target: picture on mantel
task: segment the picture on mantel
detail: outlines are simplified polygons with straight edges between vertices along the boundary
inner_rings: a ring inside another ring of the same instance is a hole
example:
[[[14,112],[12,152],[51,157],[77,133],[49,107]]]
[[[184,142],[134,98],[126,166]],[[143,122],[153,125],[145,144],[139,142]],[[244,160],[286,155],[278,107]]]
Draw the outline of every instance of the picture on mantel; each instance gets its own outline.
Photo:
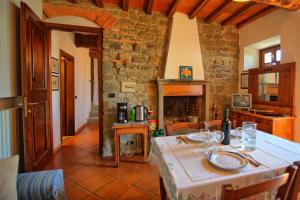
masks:
[[[180,66],[180,80],[193,80],[193,73],[192,66]]]

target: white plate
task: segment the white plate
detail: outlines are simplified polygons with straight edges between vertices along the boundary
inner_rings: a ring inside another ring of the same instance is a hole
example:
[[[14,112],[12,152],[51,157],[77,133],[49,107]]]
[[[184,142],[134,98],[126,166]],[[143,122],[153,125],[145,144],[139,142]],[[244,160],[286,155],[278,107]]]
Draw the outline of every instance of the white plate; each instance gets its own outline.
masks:
[[[232,152],[220,151],[218,152],[214,152],[209,154],[208,157],[209,162],[215,166],[221,169],[235,171],[240,170],[247,166],[248,162],[245,158],[237,154]]]
[[[208,135],[204,132],[200,133],[202,132],[198,133],[193,133],[186,135],[186,138],[191,141],[195,142],[199,142],[201,143],[205,142],[208,138]]]

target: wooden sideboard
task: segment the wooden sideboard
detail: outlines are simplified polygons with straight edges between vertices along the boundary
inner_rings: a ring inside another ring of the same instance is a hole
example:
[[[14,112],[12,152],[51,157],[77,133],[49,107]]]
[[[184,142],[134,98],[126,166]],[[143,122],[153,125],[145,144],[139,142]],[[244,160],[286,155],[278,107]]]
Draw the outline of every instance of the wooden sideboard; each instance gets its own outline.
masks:
[[[236,122],[237,127],[241,127],[243,122],[245,121],[254,122],[257,124],[257,129],[264,132],[289,140],[293,140],[293,137],[294,117],[276,117],[266,116],[249,112],[245,111],[231,111],[231,120]]]

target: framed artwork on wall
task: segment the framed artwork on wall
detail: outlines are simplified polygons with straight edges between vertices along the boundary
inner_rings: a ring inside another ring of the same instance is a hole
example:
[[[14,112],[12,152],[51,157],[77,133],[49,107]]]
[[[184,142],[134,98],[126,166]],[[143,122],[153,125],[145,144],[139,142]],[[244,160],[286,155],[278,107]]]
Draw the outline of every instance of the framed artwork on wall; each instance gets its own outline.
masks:
[[[193,75],[192,66],[180,66],[180,80],[193,80]]]
[[[59,76],[54,74],[52,74],[52,91],[58,91],[59,89]]]
[[[247,72],[245,72],[241,74],[241,89],[248,89],[248,76],[249,76]]]
[[[59,60],[55,58],[52,57],[51,59],[52,63],[52,73],[57,74],[59,74],[60,68]]]

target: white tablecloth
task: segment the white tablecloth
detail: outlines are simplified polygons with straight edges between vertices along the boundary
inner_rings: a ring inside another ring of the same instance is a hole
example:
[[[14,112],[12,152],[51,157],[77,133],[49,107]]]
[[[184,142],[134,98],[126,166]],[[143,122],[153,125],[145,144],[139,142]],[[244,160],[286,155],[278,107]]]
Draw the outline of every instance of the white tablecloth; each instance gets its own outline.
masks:
[[[162,178],[168,194],[171,200],[213,200],[221,198],[222,185],[231,184],[235,187],[243,187],[254,184],[278,175],[284,173],[286,167],[294,162],[300,160],[300,145],[271,135],[257,131],[257,140],[256,144],[257,150],[248,153],[263,165],[259,167],[255,167],[250,164],[239,172],[232,172],[224,171],[214,168],[209,164],[203,148],[198,145],[192,145],[183,143],[179,144],[176,139],[176,136],[163,137],[155,138],[152,148],[150,157],[152,162],[158,166]],[[223,150],[238,151],[237,147],[241,145],[238,140],[231,140],[230,146],[220,146]],[[273,199],[274,192],[268,192],[256,197],[256,199]]]

